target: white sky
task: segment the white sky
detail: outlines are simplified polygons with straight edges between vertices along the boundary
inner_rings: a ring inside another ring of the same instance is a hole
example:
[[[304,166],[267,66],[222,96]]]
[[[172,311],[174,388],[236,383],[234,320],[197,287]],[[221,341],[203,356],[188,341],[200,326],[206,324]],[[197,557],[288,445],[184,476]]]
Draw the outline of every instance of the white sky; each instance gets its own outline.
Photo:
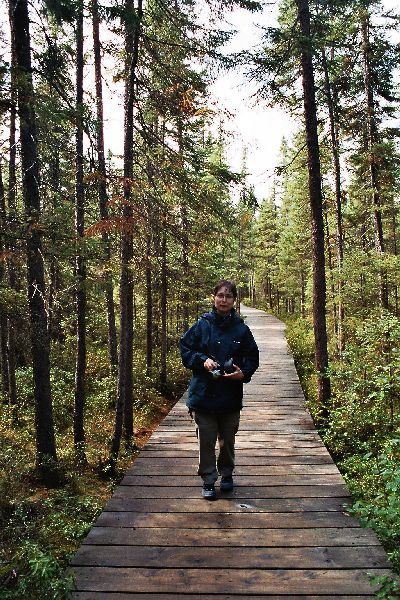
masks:
[[[247,148],[247,157],[248,183],[254,185],[256,196],[260,200],[268,196],[272,189],[274,170],[278,163],[280,146],[283,138],[288,138],[299,126],[299,122],[295,123],[281,109],[268,107],[262,102],[256,104],[252,97],[255,91],[255,85],[250,84],[240,72],[233,72],[219,78],[212,89],[221,107],[234,114],[233,118],[223,120],[224,128],[234,134],[227,149],[227,159],[233,169],[240,170],[242,164],[243,148]],[[227,19],[238,32],[231,45],[234,51],[246,50],[260,42],[262,32],[258,26],[276,26],[277,2],[270,1],[262,14],[252,14],[242,9],[237,9]],[[382,0],[386,10],[400,10],[398,0]],[[400,32],[397,32],[396,41],[400,44]],[[400,126],[398,118],[396,126]]]
[[[211,88],[213,107],[215,101],[222,114],[215,117],[215,134],[221,124],[227,135],[226,159],[234,171],[241,171],[244,148],[247,153],[248,183],[254,186],[256,194],[259,200],[268,195],[272,186],[274,169],[277,163],[282,137],[290,135],[294,127],[289,118],[280,109],[268,108],[264,105],[256,103],[251,97],[255,90],[255,86],[248,83],[242,71],[233,71],[220,76]],[[252,14],[243,9],[238,9],[227,15],[226,20],[237,33],[225,50],[232,51],[247,50],[260,41],[261,32],[257,24],[265,26],[274,24],[275,2],[271,2],[262,14],[258,13]],[[122,154],[122,116],[116,108],[116,104],[122,105],[123,90],[121,86],[111,82],[105,91],[105,117],[106,121],[105,136],[106,147],[114,154]],[[111,78],[106,73],[106,80]]]
[[[265,102],[256,102],[253,97],[257,87],[247,81],[243,72],[236,70],[220,75],[210,90],[214,101],[222,112],[215,119],[215,132],[217,132],[220,124],[227,134],[226,160],[234,171],[241,171],[244,150],[246,150],[248,175],[247,182],[253,186],[257,197],[260,201],[271,193],[275,167],[277,166],[282,139],[287,138],[299,127],[299,123],[295,123],[281,109],[268,107]],[[250,13],[243,9],[236,9],[226,16],[226,20],[237,33],[227,47],[227,51],[247,50],[260,42],[262,34],[260,26],[276,25],[275,17],[278,1],[270,1],[262,13]],[[120,132],[122,132],[121,116],[109,107],[115,106],[115,95],[119,94],[122,107],[122,89],[113,83],[108,91],[109,99],[104,105],[110,109],[106,113],[107,125],[105,133],[105,142],[114,154],[122,153]],[[384,0],[384,6],[388,9],[398,9],[398,0]]]
[[[257,103],[253,96],[257,87],[246,80],[243,72],[235,71],[219,77],[210,90],[216,98],[220,107],[235,116],[222,119],[223,128],[231,134],[228,138],[227,159],[233,169],[238,171],[242,168],[244,148],[246,152],[246,159],[248,175],[247,182],[254,186],[256,196],[260,200],[269,195],[272,188],[274,169],[277,164],[282,138],[290,136],[296,126],[281,109],[268,107],[262,102]],[[271,26],[276,24],[275,16],[277,2],[270,2],[262,14],[258,13],[252,14],[243,9],[237,9],[226,18],[237,33],[227,49],[233,51],[248,50],[260,42],[262,31],[258,26]]]
[[[232,169],[241,171],[244,148],[247,155],[248,182],[254,186],[256,195],[259,200],[269,195],[272,187],[274,171],[278,161],[279,151],[283,137],[288,138],[299,125],[292,122],[282,110],[268,107],[263,103],[256,103],[252,97],[255,91],[255,86],[246,81],[243,73],[237,70],[220,76],[211,89],[212,96],[221,110],[221,116],[216,116],[215,120],[216,132],[221,122],[224,131],[229,132],[226,158]],[[123,90],[121,82],[117,83],[112,81],[114,67],[103,63],[105,84],[104,91],[105,119],[105,146],[115,155],[121,155],[123,142]],[[237,51],[250,48],[260,42],[262,32],[258,26],[274,25],[276,9],[278,2],[266,0],[266,6],[263,13],[250,13],[242,9],[236,9],[225,17],[228,22],[237,33],[226,51]],[[93,91],[93,66],[89,63],[86,67],[86,86]],[[85,45],[90,54],[92,44],[91,29],[88,25]],[[388,9],[398,9],[398,0],[384,0],[384,6]],[[8,29],[5,16],[3,15],[5,33]],[[104,30],[101,35],[104,42]],[[396,37],[399,42],[400,33]]]

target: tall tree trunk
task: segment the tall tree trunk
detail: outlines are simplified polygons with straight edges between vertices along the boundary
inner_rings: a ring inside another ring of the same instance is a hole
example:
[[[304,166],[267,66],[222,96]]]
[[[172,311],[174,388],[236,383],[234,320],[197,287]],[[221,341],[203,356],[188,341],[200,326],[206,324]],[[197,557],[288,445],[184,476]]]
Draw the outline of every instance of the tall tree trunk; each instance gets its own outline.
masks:
[[[39,193],[39,174],[37,150],[34,99],[30,47],[29,18],[27,0],[10,0],[11,23],[15,41],[16,59],[18,74],[18,102],[20,121],[20,141],[22,164],[23,195],[27,222],[27,254],[28,296],[32,342],[32,356],[34,383],[36,437],[37,459],[40,464],[43,454],[56,458],[56,452],[50,384],[50,349],[45,302],[45,284],[40,221],[41,211]]]
[[[325,266],[324,233],[320,162],[316,107],[314,74],[312,60],[312,49],[310,31],[310,17],[308,0],[296,0],[301,34],[301,60],[304,102],[304,109],[308,156],[309,190],[312,226],[313,282],[313,319],[315,343],[315,362],[318,375],[318,399],[321,409],[322,420],[326,420],[328,413],[328,405],[331,393],[330,380],[327,373],[328,365],[327,335],[326,322],[326,289]]]
[[[323,211],[324,209],[325,226],[327,245],[328,263],[330,283],[331,293],[332,297],[333,313],[333,331],[337,340],[338,336],[338,330],[339,326],[338,311],[335,297],[336,293],[334,277],[333,266],[333,257],[331,249],[330,240],[330,232],[328,214],[328,210],[325,202],[324,204]]]
[[[189,233],[188,212],[188,208],[184,202],[182,202],[180,211],[181,213],[182,235],[182,264],[183,286],[182,296],[181,300],[182,304],[182,329],[185,333],[189,328],[190,311],[189,300],[190,302],[189,293]]]
[[[375,104],[370,67],[370,35],[369,31],[370,25],[368,12],[363,16],[361,25],[363,45],[364,85],[365,87],[366,109],[367,143],[369,167],[370,183],[372,196],[374,215],[374,229],[375,249],[378,257],[382,257],[384,253],[384,242],[382,220],[380,187],[378,173],[379,169],[376,157],[376,146],[378,139],[378,134],[375,113]],[[387,272],[381,268],[380,275],[380,295],[382,308],[389,309],[387,277]]]
[[[16,127],[17,105],[17,70],[15,40],[14,29],[12,25],[11,10],[11,2],[9,5],[9,16],[11,36],[11,99],[9,133],[9,157],[8,180],[8,215],[11,226],[17,215],[16,196],[17,191],[16,166]],[[9,380],[9,400],[12,405],[17,405],[16,368],[16,357],[15,324],[13,319],[8,319],[8,358]],[[16,289],[17,283],[16,269],[13,260],[13,255],[7,262],[9,284],[11,289]],[[11,252],[15,249],[12,240],[9,245]]]
[[[10,389],[9,372],[8,349],[8,320],[6,315],[4,312],[0,312],[0,359],[2,378],[2,385],[4,400],[9,403],[9,393]],[[6,278],[6,271],[5,266],[6,262],[4,253],[6,248],[4,237],[4,233],[6,230],[6,213],[5,192],[3,182],[2,169],[2,165],[0,161],[0,286]]]
[[[59,339],[60,329],[60,325],[58,317],[58,312],[56,308],[56,296],[59,285],[60,270],[55,258],[53,256],[50,263],[49,276],[48,310],[48,325],[50,340]]]
[[[84,420],[85,394],[86,350],[86,267],[84,253],[84,223],[85,211],[83,137],[83,71],[84,67],[83,44],[83,6],[79,1],[76,29],[76,156],[75,224],[77,239],[77,250],[75,266],[76,290],[75,294],[76,304],[76,338],[75,395],[74,426],[74,444],[77,457],[85,461],[85,443]]]
[[[269,276],[268,277],[268,292],[269,306],[271,311],[273,310],[274,306],[273,288],[271,280]]]
[[[181,304],[182,302],[182,327],[184,333],[189,329],[190,309],[189,303],[190,299],[189,290],[189,234],[188,207],[183,197],[182,200],[180,210],[181,217],[182,237],[182,263],[183,286]],[[178,147],[180,168],[183,169],[184,165],[183,148],[183,132],[181,119],[178,119],[177,125],[178,139]]]
[[[165,394],[167,390],[167,364],[168,342],[168,300],[167,247],[167,210],[164,208],[161,215],[161,228],[162,232],[161,243],[161,296],[160,300],[161,304],[161,318],[160,369],[160,389],[162,394]],[[163,153],[165,148],[165,120],[161,118],[161,134]]]
[[[92,20],[95,75],[97,127],[96,128],[96,140],[99,180],[99,208],[101,220],[108,220],[108,212],[107,203],[108,199],[107,188],[107,175],[104,146],[104,128],[103,105],[101,52],[100,46],[98,0],[92,0]],[[107,265],[104,274],[104,286],[106,305],[108,332],[108,338],[109,358],[112,372],[116,372],[118,367],[118,356],[117,337],[115,317],[115,308],[113,294],[113,290],[112,273],[108,266],[111,258],[111,248],[110,237],[107,232],[102,232],[103,254],[105,264]]]
[[[138,58],[141,21],[143,15],[142,0],[138,0],[138,8],[135,16],[134,0],[125,0],[125,10],[127,17],[136,16],[134,28],[128,17],[125,25],[126,79],[124,117],[124,201],[123,215],[125,222],[125,227],[122,234],[121,251],[120,302],[120,342],[116,412],[114,433],[111,446],[111,465],[113,469],[119,452],[123,425],[126,439],[130,441],[133,435],[133,283],[130,268],[130,263],[133,257],[133,250],[131,190],[133,175],[134,109],[136,73]]]
[[[397,212],[397,208],[393,206],[392,213],[392,231],[393,249],[393,253],[396,257],[398,255],[397,242],[397,218],[396,220]],[[394,286],[395,306],[395,315],[398,316],[399,314],[399,307],[398,290],[398,286],[396,285]]]
[[[322,55],[324,74],[325,92],[328,109],[332,155],[335,183],[335,204],[336,226],[336,255],[338,274],[338,288],[337,292],[338,296],[337,323],[337,347],[340,355],[342,354],[345,345],[344,330],[344,314],[343,294],[344,282],[342,274],[344,253],[343,246],[343,230],[342,207],[342,194],[341,173],[338,136],[335,115],[335,108],[334,97],[330,80],[325,51],[326,50],[322,49]]]
[[[305,317],[305,299],[306,283],[306,279],[304,271],[302,269],[301,274],[301,288],[300,309],[300,313],[302,318],[304,319]]]
[[[62,340],[61,312],[59,307],[56,304],[56,300],[57,292],[60,287],[61,273],[60,267],[56,256],[52,256],[50,260],[48,294],[48,327],[50,340]],[[50,159],[50,170],[51,192],[57,199],[61,193],[61,185],[60,160],[59,149],[55,147],[54,152]]]
[[[148,230],[146,244],[146,265],[145,269],[146,275],[146,371],[148,376],[151,376],[153,357],[153,289],[152,276],[151,253],[151,238],[152,220],[150,214],[151,210],[149,206],[148,213]]]
[[[161,246],[161,362],[160,375],[161,393],[165,394],[167,381],[167,331],[167,311],[168,291],[167,268],[167,246],[166,223],[166,214],[164,210],[163,217],[163,222]]]
[[[241,226],[240,215],[238,218],[239,223],[238,224],[238,240],[237,259],[238,271],[241,272],[242,268],[243,244],[242,230]],[[237,313],[240,315],[242,298],[242,289],[240,283],[237,287],[237,292],[236,305],[235,305]]]

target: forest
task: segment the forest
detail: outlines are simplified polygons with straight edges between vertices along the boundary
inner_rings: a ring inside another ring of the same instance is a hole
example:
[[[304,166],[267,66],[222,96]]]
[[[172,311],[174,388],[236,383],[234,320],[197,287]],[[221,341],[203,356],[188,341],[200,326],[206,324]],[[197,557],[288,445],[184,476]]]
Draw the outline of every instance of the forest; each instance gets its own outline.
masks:
[[[213,286],[221,276],[236,280],[240,302],[268,311],[286,323],[288,340],[313,419],[355,499],[350,511],[378,533],[396,572],[400,574],[400,270],[398,233],[400,177],[399,124],[400,14],[373,0],[279,0],[276,25],[263,28],[261,45],[234,54],[224,51],[234,32],[225,25],[227,16],[240,8],[256,15],[271,9],[271,3],[252,0],[10,0],[3,2],[0,35],[0,91],[1,121],[0,172],[0,549],[0,599],[68,598],[73,583],[65,568],[133,458],[188,385],[188,373],[179,360],[178,340],[192,322],[210,306]],[[283,139],[271,193],[259,199],[247,179],[253,168],[244,156],[240,172],[233,171],[226,157],[227,137],[209,91],[218,73],[240,68],[257,85],[257,99],[266,108],[281,107],[298,126],[291,139]],[[123,115],[120,155],[109,151],[105,104],[112,95]],[[398,584],[389,578],[380,581],[379,598],[397,598]]]

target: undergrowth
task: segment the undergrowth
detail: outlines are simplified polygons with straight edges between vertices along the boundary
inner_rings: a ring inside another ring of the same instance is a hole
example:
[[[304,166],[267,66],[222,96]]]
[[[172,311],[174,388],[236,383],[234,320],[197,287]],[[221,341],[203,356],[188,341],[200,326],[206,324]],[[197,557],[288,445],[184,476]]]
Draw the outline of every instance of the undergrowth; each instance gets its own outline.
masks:
[[[79,547],[127,468],[138,452],[129,448],[121,448],[117,475],[111,479],[104,467],[107,463],[109,444],[113,431],[116,378],[108,374],[106,354],[96,353],[89,358],[90,371],[88,382],[85,420],[87,455],[87,464],[83,465],[75,461],[71,421],[73,412],[73,377],[68,370],[59,368],[52,369],[52,389],[58,453],[58,461],[52,465],[54,473],[51,483],[43,481],[35,466],[34,421],[34,407],[32,389],[32,371],[28,368],[18,369],[18,406],[3,405],[0,417],[0,600],[63,600],[68,598],[74,582],[67,568],[71,558]],[[168,385],[166,398],[157,391],[157,381],[142,372],[143,357],[136,353],[134,407],[135,448],[143,446],[154,428],[165,415],[186,386],[188,373],[182,367],[177,353],[171,354],[168,360],[170,372],[174,374],[174,383]]]
[[[330,369],[332,395],[327,426],[320,432],[326,445],[345,479],[353,498],[351,513],[358,517],[362,525],[373,529],[386,550],[395,572],[400,575],[400,409],[398,399],[400,395],[400,319],[388,314],[373,316],[354,329],[351,339],[347,340],[346,351],[339,358],[332,347]],[[310,410],[314,418],[318,417],[319,411],[313,362],[314,346],[312,326],[309,320],[291,316],[283,316],[287,329],[287,338]],[[399,583],[390,577],[371,577],[371,582],[378,587],[377,598],[400,598]]]

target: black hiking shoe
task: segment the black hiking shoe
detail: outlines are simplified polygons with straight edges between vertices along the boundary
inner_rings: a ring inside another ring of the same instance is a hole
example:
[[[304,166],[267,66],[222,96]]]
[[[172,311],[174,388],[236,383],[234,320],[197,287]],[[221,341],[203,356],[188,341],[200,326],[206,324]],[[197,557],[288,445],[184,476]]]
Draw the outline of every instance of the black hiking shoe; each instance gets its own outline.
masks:
[[[234,486],[232,476],[228,476],[226,477],[222,477],[220,483],[220,487],[221,491],[232,491]]]
[[[202,492],[202,496],[207,499],[210,500],[214,500],[216,497],[216,492],[214,484],[208,484],[204,483],[203,485]]]

